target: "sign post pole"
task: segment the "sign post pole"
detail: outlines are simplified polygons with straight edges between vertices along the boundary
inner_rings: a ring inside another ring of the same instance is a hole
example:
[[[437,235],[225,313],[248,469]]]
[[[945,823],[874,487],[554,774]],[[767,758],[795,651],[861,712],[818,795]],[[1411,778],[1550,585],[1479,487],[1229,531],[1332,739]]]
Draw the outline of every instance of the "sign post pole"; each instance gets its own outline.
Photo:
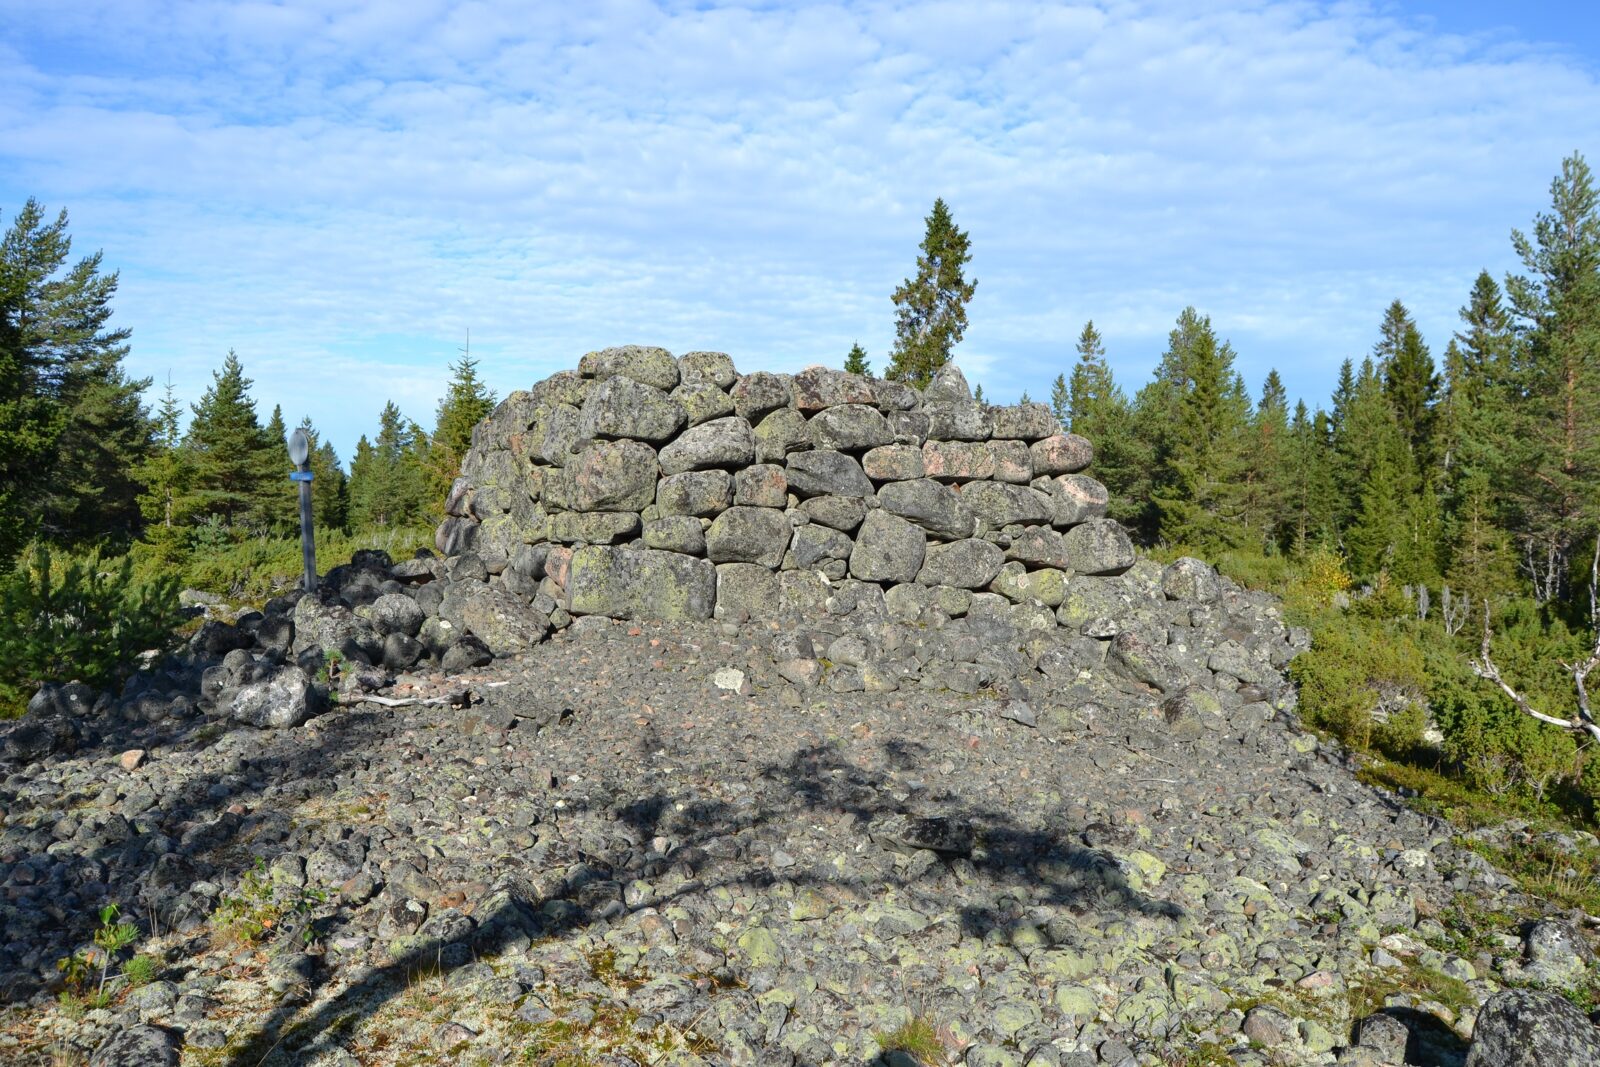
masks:
[[[313,475],[309,467],[309,439],[304,429],[298,427],[291,436],[288,445],[290,458],[298,469],[290,474],[291,480],[298,482],[300,523],[304,570],[304,589],[309,594],[315,592],[317,587],[312,498],[311,494]]]

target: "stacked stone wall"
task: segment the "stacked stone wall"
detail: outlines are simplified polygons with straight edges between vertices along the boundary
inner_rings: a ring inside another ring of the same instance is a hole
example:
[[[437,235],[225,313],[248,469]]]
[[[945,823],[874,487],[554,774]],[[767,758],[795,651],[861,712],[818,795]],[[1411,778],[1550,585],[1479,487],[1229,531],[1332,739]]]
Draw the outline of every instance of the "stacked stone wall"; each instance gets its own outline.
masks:
[[[1119,575],[1136,562],[1127,532],[1106,517],[1107,489],[1084,472],[1094,457],[1090,441],[1063,431],[1045,404],[994,406],[975,401],[959,368],[945,366],[925,390],[817,366],[792,375],[763,372],[740,374],[726,354],[630,346],[589,353],[577,367],[510,395],[477,430],[436,536],[445,557],[475,556],[511,595],[534,603],[559,625],[574,615],[664,619],[742,619],[822,609],[833,599],[878,594],[908,617],[934,607],[951,618],[966,614],[975,595],[1062,609],[1072,575]]]

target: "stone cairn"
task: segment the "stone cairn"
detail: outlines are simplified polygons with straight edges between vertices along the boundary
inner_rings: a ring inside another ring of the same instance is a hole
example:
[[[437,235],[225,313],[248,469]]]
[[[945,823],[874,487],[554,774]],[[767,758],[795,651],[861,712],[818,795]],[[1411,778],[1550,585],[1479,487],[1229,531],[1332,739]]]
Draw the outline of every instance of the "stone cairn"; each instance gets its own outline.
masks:
[[[510,397],[477,429],[436,543],[445,557],[475,557],[505,592],[557,626],[583,614],[633,619],[734,621],[826,610],[829,601],[881,598],[893,615],[911,618],[930,608],[958,618],[979,598],[1060,610],[1070,575],[1118,576],[1136,562],[1127,532],[1106,517],[1107,489],[1083,472],[1094,456],[1089,441],[1065,432],[1042,403],[998,407],[975,402],[959,369],[945,366],[925,390],[819,367],[791,375],[739,372],[723,353],[695,352],[676,358],[661,348],[630,346],[585,354],[576,372],[562,372]],[[532,634],[480,635],[496,653]]]

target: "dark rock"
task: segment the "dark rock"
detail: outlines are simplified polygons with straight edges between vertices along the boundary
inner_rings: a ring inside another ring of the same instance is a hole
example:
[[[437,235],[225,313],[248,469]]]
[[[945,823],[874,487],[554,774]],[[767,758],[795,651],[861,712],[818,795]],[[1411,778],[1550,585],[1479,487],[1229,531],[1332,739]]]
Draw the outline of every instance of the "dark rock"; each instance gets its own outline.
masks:
[[[854,578],[867,581],[906,582],[915,581],[923,565],[926,543],[924,533],[911,523],[883,510],[869,512],[857,535],[849,560],[849,571]]]
[[[766,372],[755,372],[741,377],[730,389],[737,415],[753,424],[773,410],[790,406],[791,390],[789,376]]]
[[[873,496],[873,486],[855,459],[837,451],[809,451],[791,454],[786,460],[786,474],[790,490],[802,498],[827,495],[864,498]]]
[[[963,496],[931,479],[891,482],[880,487],[876,496],[882,508],[892,514],[908,520],[939,539],[950,541],[971,537],[976,530],[977,520]]]
[[[139,1025],[116,1030],[97,1048],[89,1061],[90,1067],[175,1067],[179,1062],[180,1042],[172,1032],[154,1026]]]
[[[1465,1067],[1592,1067],[1600,1062],[1600,1030],[1575,1006],[1559,994],[1511,988],[1492,995],[1479,1012]]]
[[[734,506],[720,514],[706,531],[707,558],[716,563],[739,562],[759,563],[775,571],[788,548],[792,529],[785,513],[770,508]]]
[[[662,450],[659,457],[662,470],[668,474],[679,474],[693,470],[736,468],[747,466],[756,459],[755,438],[749,422],[743,417],[734,416],[715,419],[690,428]]]

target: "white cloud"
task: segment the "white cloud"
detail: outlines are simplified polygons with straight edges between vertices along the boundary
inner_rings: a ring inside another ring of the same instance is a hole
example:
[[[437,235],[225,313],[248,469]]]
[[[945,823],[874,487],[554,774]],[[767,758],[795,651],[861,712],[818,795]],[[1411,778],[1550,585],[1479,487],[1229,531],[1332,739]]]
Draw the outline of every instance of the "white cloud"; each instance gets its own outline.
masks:
[[[0,34],[0,205],[9,212],[28,195],[71,208],[79,248],[101,247],[122,278],[117,321],[134,328],[134,370],[162,377],[169,366],[191,400],[229,345],[241,351],[265,407],[302,403],[346,455],[388,397],[425,422],[465,330],[501,393],[569,364],[587,348],[633,341],[728,349],[747,368],[837,361],[858,338],[881,368],[893,332],[888,293],[910,269],[928,205],[943,195],[972,237],[978,292],[960,358],[994,397],[1046,392],[1086,317],[1098,321],[1127,385],[1143,380],[1180,308],[1194,303],[1234,340],[1252,388],[1275,362],[1294,392],[1324,398],[1340,358],[1365,352],[1388,300],[1405,298],[1439,348],[1478,267],[1512,267],[1507,231],[1530,221],[1562,156],[1593,141],[1600,119],[1595,77],[1557,54],[1512,42],[1450,37],[1363,5],[995,2],[804,5],[354,3],[212,3],[12,3]]]

